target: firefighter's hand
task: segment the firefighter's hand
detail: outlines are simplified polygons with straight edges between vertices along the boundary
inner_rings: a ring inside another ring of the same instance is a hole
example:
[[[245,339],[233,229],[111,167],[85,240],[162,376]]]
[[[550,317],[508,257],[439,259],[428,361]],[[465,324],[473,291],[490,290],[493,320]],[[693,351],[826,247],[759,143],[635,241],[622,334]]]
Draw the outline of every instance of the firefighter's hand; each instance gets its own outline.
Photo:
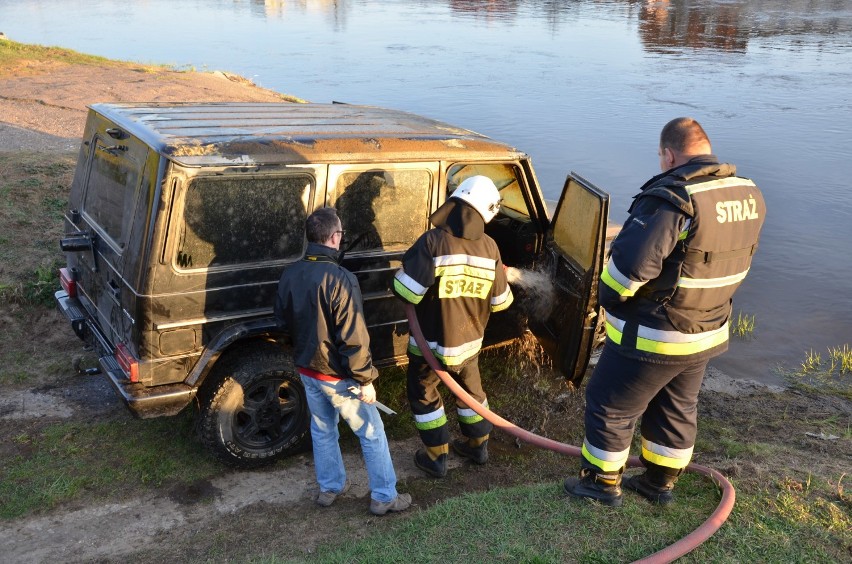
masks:
[[[371,404],[376,402],[376,392],[374,387],[371,382],[370,384],[360,386],[360,394],[359,398],[363,403]]]

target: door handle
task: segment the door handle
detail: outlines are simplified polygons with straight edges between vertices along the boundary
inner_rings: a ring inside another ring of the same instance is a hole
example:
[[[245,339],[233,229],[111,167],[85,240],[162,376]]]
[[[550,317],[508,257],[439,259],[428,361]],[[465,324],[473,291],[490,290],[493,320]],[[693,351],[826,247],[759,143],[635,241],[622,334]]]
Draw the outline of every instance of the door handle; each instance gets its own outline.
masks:
[[[116,282],[112,278],[108,282],[109,290],[112,297],[117,303],[120,296],[120,288]]]

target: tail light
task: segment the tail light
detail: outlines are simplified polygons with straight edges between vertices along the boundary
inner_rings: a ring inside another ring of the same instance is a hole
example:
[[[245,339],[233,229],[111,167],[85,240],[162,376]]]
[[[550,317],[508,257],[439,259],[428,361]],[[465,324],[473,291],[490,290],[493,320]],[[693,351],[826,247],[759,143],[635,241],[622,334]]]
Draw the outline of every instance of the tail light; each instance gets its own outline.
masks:
[[[67,268],[61,268],[59,271],[59,275],[61,286],[65,291],[69,297],[77,297],[77,289],[76,276]]]
[[[139,363],[124,343],[119,343],[115,352],[115,358],[119,365],[129,377],[130,382],[139,382]]]

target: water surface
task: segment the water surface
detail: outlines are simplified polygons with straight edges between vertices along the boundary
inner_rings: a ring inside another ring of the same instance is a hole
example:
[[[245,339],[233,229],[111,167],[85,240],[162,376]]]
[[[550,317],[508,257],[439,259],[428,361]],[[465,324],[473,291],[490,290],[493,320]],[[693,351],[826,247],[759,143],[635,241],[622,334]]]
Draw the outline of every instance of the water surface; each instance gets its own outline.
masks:
[[[733,339],[731,351],[711,363],[734,376],[778,383],[774,366],[796,367],[810,348],[827,356],[826,348],[852,342],[852,205],[849,197],[852,163],[852,1],[828,0],[793,1],[485,0],[292,0],[270,1],[203,0],[118,2],[105,0],[0,1],[0,30],[16,41],[60,46],[106,57],[239,73],[266,87],[318,102],[340,101],[387,106],[420,113],[508,141],[532,155],[546,197],[557,198],[567,171],[575,170],[612,194],[611,219],[622,222],[636,188],[657,171],[656,143],[661,126],[672,117],[691,114],[704,125],[721,160],[737,164],[741,175],[753,178],[765,193],[769,214],[752,270],[735,299],[735,311],[756,317],[756,331],[750,340]]]

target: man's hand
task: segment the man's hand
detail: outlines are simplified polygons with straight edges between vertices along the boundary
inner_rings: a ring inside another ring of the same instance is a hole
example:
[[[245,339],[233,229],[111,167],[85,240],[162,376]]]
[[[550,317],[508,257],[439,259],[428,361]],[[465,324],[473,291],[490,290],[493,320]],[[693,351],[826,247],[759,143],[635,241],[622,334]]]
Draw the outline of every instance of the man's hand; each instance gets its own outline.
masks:
[[[359,399],[363,402],[368,404],[372,404],[376,402],[376,392],[374,387],[371,382],[370,384],[360,386],[360,394]]]

